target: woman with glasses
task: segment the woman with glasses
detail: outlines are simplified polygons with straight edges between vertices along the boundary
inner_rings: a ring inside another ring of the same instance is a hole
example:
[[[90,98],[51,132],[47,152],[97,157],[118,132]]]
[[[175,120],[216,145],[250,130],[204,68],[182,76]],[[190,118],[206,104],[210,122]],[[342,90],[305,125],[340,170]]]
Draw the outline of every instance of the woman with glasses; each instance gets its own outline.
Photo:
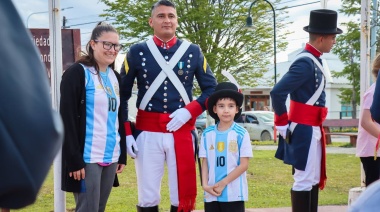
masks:
[[[114,71],[114,63],[117,55],[122,46],[119,42],[119,36],[115,28],[108,24],[101,22],[93,29],[91,38],[86,47],[87,53],[64,72],[60,89],[61,93],[60,108],[65,130],[64,142],[62,152],[62,191],[73,192],[76,205],[76,211],[105,211],[107,201],[113,185],[118,186],[117,173],[122,173],[126,163],[126,140],[122,114],[119,109],[123,108],[120,104],[120,89],[119,85],[120,77],[118,73]]]

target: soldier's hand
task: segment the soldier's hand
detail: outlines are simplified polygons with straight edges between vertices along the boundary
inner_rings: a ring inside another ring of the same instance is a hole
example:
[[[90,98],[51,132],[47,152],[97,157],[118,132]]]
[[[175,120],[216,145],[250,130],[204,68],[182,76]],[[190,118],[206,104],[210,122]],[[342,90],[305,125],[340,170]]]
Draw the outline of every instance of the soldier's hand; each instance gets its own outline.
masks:
[[[288,124],[284,126],[276,126],[276,129],[283,138],[286,139],[287,130],[289,126]]]
[[[167,124],[167,130],[171,132],[178,130],[181,127],[189,120],[190,120],[191,116],[190,112],[185,108],[180,108],[173,112],[169,117],[173,119]]]

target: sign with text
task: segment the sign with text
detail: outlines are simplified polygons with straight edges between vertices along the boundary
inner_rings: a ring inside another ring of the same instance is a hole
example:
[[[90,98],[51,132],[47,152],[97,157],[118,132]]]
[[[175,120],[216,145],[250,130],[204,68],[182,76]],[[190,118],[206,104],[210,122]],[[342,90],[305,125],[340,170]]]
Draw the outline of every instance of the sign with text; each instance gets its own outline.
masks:
[[[80,29],[61,29],[62,43],[62,51],[63,71],[65,70],[78,59],[79,59],[81,50],[80,33]],[[32,41],[37,48],[39,49],[40,53],[40,57],[41,61],[46,65],[47,73],[50,80],[51,73],[51,68],[50,64],[51,60],[50,51],[50,46],[49,29],[29,29],[32,35]]]

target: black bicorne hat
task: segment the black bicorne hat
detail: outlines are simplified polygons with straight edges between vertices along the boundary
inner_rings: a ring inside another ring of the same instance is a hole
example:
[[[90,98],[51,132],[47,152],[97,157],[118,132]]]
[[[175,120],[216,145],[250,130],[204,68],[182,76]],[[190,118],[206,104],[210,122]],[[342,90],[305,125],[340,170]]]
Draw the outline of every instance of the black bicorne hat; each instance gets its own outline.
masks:
[[[337,16],[338,16],[336,11],[325,9],[320,9],[316,10],[313,10],[310,12],[309,25],[304,27],[304,31],[311,33],[322,34],[340,34],[343,32],[341,29],[337,28]]]
[[[216,113],[214,113],[213,108],[216,104],[217,101],[222,98],[230,98],[235,100],[236,102],[237,107],[239,108],[239,112],[235,115],[234,120],[236,120],[240,117],[242,110],[241,105],[242,107],[243,99],[243,94],[239,92],[239,91],[238,87],[234,84],[230,82],[220,82],[216,87],[214,93],[209,96],[207,103],[207,108],[210,116],[216,120],[217,122],[219,119]]]

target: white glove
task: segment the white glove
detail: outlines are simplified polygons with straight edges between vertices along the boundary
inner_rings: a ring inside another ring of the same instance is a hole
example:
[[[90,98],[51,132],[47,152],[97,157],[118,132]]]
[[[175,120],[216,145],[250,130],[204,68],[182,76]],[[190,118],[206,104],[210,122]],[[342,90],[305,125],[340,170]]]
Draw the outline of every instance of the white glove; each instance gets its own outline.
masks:
[[[132,158],[136,158],[138,156],[136,155],[138,150],[136,142],[133,136],[132,135],[128,135],[127,137],[126,135],[126,139],[127,145],[126,143],[127,149],[127,154],[131,156]],[[133,150],[132,148],[133,146]]]
[[[289,126],[288,124],[284,126],[276,126],[276,129],[281,136],[285,139],[286,139],[287,130]]]
[[[180,108],[173,112],[173,113],[168,117],[173,119],[167,124],[167,130],[171,132],[173,132],[177,130],[181,127],[189,120],[190,120],[191,116],[190,112],[185,108]]]

